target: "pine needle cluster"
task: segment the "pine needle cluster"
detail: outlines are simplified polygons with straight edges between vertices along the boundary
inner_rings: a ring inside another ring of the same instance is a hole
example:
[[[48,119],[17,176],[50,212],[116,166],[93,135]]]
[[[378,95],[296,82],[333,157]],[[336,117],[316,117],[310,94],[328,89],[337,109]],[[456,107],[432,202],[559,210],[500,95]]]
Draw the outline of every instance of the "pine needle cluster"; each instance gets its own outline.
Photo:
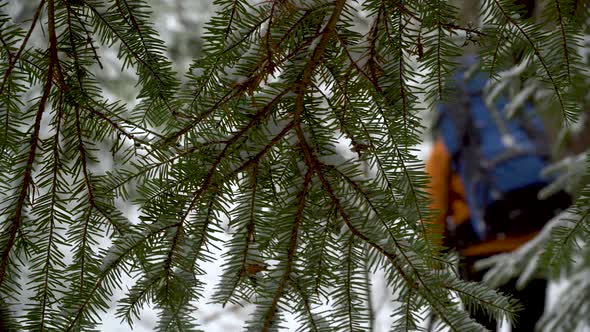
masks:
[[[174,71],[166,46],[151,22],[154,14],[145,0],[40,0],[30,20],[17,23],[0,4],[0,289],[1,322],[9,329],[74,331],[95,329],[103,313],[115,305],[117,316],[132,326],[147,305],[159,310],[158,331],[199,331],[198,306],[208,302],[256,305],[245,329],[253,331],[279,331],[287,314],[294,314],[301,331],[366,331],[373,325],[369,274],[381,269],[396,300],[392,331],[417,331],[428,307],[453,331],[482,330],[460,305],[481,307],[495,317],[513,320],[520,306],[513,300],[483,285],[461,281],[448,266],[428,222],[433,216],[425,190],[428,180],[415,151],[425,129],[424,114],[445,96],[444,85],[468,42],[481,44],[480,57],[491,77],[526,60],[530,64],[526,74],[537,77],[549,96],[547,111],[558,115],[563,126],[575,122],[583,109],[577,101],[587,85],[588,64],[583,62],[583,38],[588,36],[588,6],[578,1],[546,1],[546,12],[539,21],[519,17],[523,9],[506,0],[487,0],[482,3],[482,27],[464,26],[458,23],[458,10],[450,1],[316,0],[215,0],[216,12],[204,29],[203,48],[181,80]],[[571,266],[566,256],[581,250],[577,239],[588,236],[588,194],[580,195],[573,227],[557,228],[542,255],[542,265],[555,271]],[[105,49],[114,49],[124,71],[135,73],[137,92],[133,104],[108,97],[98,79]],[[203,263],[219,260],[223,272],[212,298],[204,298]],[[139,208],[139,219],[130,219],[123,205],[132,203]],[[338,149],[346,143],[356,157],[346,159]],[[220,247],[228,248],[220,259],[213,253]],[[114,293],[123,293],[122,300],[112,303]],[[30,42],[33,34],[41,35],[41,43]],[[588,294],[588,279],[579,279]],[[580,308],[575,314],[590,316]],[[122,280],[134,280],[127,288]]]

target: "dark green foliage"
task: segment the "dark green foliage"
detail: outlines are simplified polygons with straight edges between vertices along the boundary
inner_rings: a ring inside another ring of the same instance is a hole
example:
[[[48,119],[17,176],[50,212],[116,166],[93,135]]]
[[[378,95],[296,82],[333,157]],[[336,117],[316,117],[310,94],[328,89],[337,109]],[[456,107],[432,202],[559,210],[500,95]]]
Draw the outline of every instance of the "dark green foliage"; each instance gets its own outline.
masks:
[[[461,282],[450,270],[433,268],[447,266],[429,228],[432,216],[425,191],[428,180],[416,152],[425,128],[424,113],[445,96],[444,84],[467,43],[481,44],[483,62],[491,77],[526,62],[523,78],[537,78],[541,88],[549,91],[546,112],[558,115],[563,125],[577,121],[588,73],[581,56],[582,38],[588,35],[588,7],[575,1],[547,1],[544,14],[536,21],[515,16],[523,9],[506,0],[489,0],[482,3],[483,28],[457,25],[457,8],[447,1],[279,1],[215,0],[216,12],[204,29],[200,51],[181,80],[173,68],[167,47],[150,22],[155,14],[143,0],[41,0],[28,22],[14,21],[0,5],[0,226],[0,324],[19,324],[23,330],[95,330],[103,312],[116,305],[116,315],[132,326],[147,304],[159,309],[158,331],[190,331],[199,329],[198,305],[211,302],[256,305],[246,327],[250,331],[276,331],[285,323],[285,314],[294,313],[301,331],[366,331],[374,326],[370,275],[381,269],[395,302],[392,331],[418,330],[426,309],[431,308],[452,331],[480,330],[460,306],[459,299],[468,307],[481,306],[494,317],[513,319],[519,305],[484,285]],[[573,210],[571,225],[557,226],[542,250],[541,267],[554,271],[582,272],[567,256],[581,252],[583,265],[588,267],[588,250],[579,239],[587,236],[588,195],[586,187]],[[119,69],[135,81],[137,94],[133,103],[115,99],[101,81],[109,52],[117,56]],[[223,271],[212,298],[204,298],[203,263],[216,261]],[[139,206],[139,220],[129,220],[124,205]],[[348,144],[355,157],[344,157],[342,141]],[[558,315],[546,325],[560,325],[563,317]],[[124,295],[117,304],[111,302],[115,291]],[[24,298],[24,309],[12,310]],[[135,284],[123,285],[129,276]],[[223,246],[223,257],[214,254]],[[571,310],[583,317],[587,312]]]

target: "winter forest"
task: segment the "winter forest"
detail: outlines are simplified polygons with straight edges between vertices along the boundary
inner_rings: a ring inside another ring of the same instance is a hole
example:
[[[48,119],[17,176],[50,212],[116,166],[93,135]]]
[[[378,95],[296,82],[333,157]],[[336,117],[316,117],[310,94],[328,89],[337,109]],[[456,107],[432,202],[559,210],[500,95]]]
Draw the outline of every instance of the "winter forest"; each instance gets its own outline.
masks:
[[[0,331],[425,331],[430,318],[437,316],[436,331],[480,331],[485,328],[470,318],[467,309],[479,307],[492,317],[507,322],[518,321],[519,302],[495,288],[514,276],[524,286],[536,275],[547,275],[551,283],[548,305],[537,326],[540,331],[590,331],[590,319],[590,181],[587,173],[590,147],[590,2],[583,0],[109,0],[0,0]],[[482,263],[490,269],[483,282],[468,282],[457,276],[455,252],[442,249],[429,221],[438,213],[429,208],[425,159],[432,145],[431,131],[438,103],[449,99],[445,86],[465,54],[476,55],[492,86],[507,90],[513,111],[530,101],[550,132],[552,162],[545,172],[557,175],[544,192],[567,191],[575,199],[571,207],[550,221],[535,239],[513,252],[496,256]],[[524,15],[527,4],[535,2],[533,15]]]

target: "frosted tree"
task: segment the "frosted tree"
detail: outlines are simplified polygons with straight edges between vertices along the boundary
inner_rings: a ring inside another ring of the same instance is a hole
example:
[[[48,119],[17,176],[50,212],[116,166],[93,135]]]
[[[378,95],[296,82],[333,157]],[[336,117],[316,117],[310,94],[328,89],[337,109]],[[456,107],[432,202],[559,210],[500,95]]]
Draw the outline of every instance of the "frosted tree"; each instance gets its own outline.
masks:
[[[155,306],[160,312],[158,331],[200,330],[195,310],[201,303],[253,303],[256,308],[244,329],[255,331],[279,331],[286,313],[295,313],[301,331],[365,331],[372,326],[369,271],[383,270],[396,303],[391,330],[417,330],[426,310],[433,310],[452,331],[482,330],[459,305],[481,306],[494,317],[513,319],[519,305],[484,285],[460,281],[450,268],[430,229],[423,165],[414,153],[424,131],[422,115],[444,98],[444,84],[467,45],[478,43],[484,68],[493,79],[516,65],[527,65],[523,75],[535,76],[543,96],[544,111],[554,116],[563,129],[579,121],[589,73],[582,52],[588,32],[588,6],[580,1],[547,1],[546,12],[539,21],[520,17],[522,7],[506,0],[484,0],[480,10],[482,25],[460,23],[457,7],[447,1],[352,1],[342,0],[278,1],[216,0],[216,12],[204,29],[201,52],[180,79],[177,54],[164,43],[151,22],[156,13],[142,0],[39,0],[30,18],[12,17],[5,2],[0,7],[0,153],[0,249],[0,312],[3,329],[72,331],[94,329],[115,291],[125,295],[117,304],[117,316],[132,325],[146,304]],[[575,273],[588,268],[588,249],[577,240],[588,235],[587,188],[583,187],[572,213],[571,227],[556,227],[536,252],[542,254],[538,268]],[[130,75],[138,93],[129,101],[109,95],[101,78],[105,56],[114,49],[122,71]],[[203,298],[203,263],[211,260],[216,246],[229,248],[221,261],[223,273],[212,298]],[[584,321],[589,297],[584,297],[568,323],[559,315],[547,318],[552,327]],[[337,151],[338,142],[347,142],[357,157],[345,159]],[[124,207],[128,203],[139,207],[139,219],[130,221]],[[566,254],[575,253],[584,258],[575,270]],[[120,284],[124,275],[136,281],[129,289]],[[231,234],[228,242],[219,240],[222,231]],[[361,165],[370,165],[372,174],[364,172]]]

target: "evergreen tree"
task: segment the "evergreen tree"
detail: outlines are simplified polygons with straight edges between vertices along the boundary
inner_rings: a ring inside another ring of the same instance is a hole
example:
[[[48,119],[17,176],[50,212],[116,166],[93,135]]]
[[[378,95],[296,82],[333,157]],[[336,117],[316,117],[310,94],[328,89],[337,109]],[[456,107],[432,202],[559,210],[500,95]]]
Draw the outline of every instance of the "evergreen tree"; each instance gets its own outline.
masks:
[[[492,317],[514,319],[519,304],[484,285],[461,281],[451,269],[432,232],[424,187],[427,180],[415,151],[425,131],[423,116],[445,97],[444,84],[467,44],[477,43],[485,70],[496,80],[515,66],[525,67],[518,79],[537,79],[540,110],[557,119],[566,132],[586,109],[589,62],[584,52],[590,32],[588,3],[570,0],[547,0],[540,19],[521,17],[523,7],[509,0],[485,0],[481,6],[482,25],[459,23],[458,10],[450,1],[402,0],[214,1],[216,12],[203,31],[200,53],[180,79],[171,60],[174,55],[151,24],[154,14],[145,0],[39,0],[30,18],[14,17],[5,2],[0,7],[0,154],[0,301],[0,323],[7,329],[72,331],[94,329],[117,291],[125,294],[117,304],[117,315],[132,326],[145,305],[154,305],[160,312],[158,331],[199,331],[195,308],[205,303],[253,303],[256,308],[245,328],[254,331],[279,331],[286,313],[295,313],[301,331],[366,331],[373,323],[368,272],[383,270],[397,302],[392,330],[417,330],[429,308],[453,331],[482,330],[459,305],[483,307]],[[590,232],[587,222],[590,188],[580,179],[581,190],[568,218],[547,231],[538,242],[495,267],[501,276],[520,271],[521,261],[540,256],[534,269],[573,275],[572,291],[581,296],[564,299],[563,310],[546,315],[547,328],[569,330],[590,318],[589,248],[581,244]],[[122,69],[136,84],[137,94],[131,101],[115,98],[103,82],[105,54],[115,51]],[[203,298],[203,263],[216,259],[212,253],[219,245],[227,248],[221,261],[223,273],[212,298]],[[583,154],[573,163],[565,163],[567,179],[577,179],[588,170]],[[344,141],[357,156],[346,159],[337,149]],[[125,204],[139,207],[139,220],[129,219]],[[121,282],[130,276],[135,283],[128,289]],[[229,241],[219,240],[223,232],[229,233]]]

